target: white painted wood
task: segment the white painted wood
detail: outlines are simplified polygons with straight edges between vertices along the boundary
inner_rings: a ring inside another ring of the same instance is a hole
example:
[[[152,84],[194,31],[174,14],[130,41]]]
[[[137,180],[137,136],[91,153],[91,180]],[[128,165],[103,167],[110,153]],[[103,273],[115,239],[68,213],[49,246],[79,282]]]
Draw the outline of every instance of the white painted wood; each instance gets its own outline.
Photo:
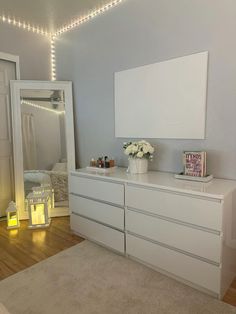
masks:
[[[101,180],[94,180],[91,178],[87,178],[82,176],[78,176],[70,175],[70,193],[74,193],[80,195],[107,202],[122,206],[124,206],[124,185],[105,181]]]
[[[15,64],[16,74],[16,79],[19,80],[20,80],[20,65],[19,56],[6,53],[0,52],[0,60],[3,60],[11,62]]]
[[[185,222],[203,227],[220,231],[222,230],[222,206],[221,202],[212,200],[198,198],[179,194],[170,193],[166,191],[153,190],[136,186],[128,185],[126,191],[126,205],[129,207],[138,209],[155,214],[160,215]]]
[[[141,187],[158,189],[170,192],[185,194],[192,196],[199,196],[203,198],[211,198],[217,200],[222,200],[230,193],[236,189],[236,180],[215,179],[208,183],[194,182],[182,180],[175,179],[173,173],[164,172],[156,171],[149,171],[145,174],[133,175],[127,172],[127,168],[118,167],[114,172],[107,174],[96,173],[96,172],[87,170],[86,168],[76,170],[71,172],[75,176],[80,176],[82,175],[92,179],[107,180],[105,181],[111,182],[132,184]]]
[[[236,214],[235,212],[236,200],[236,190],[235,192],[230,194],[225,198],[224,202],[223,223],[224,221],[223,230],[222,255],[222,261],[221,284],[221,297],[223,297],[227,290],[230,286],[236,275],[236,248],[235,244],[236,240],[234,230],[235,232],[235,222],[233,218]]]
[[[88,199],[84,198],[71,194],[69,199],[70,203],[70,208],[73,214],[74,213],[79,214],[86,217],[111,226],[124,231],[124,209],[106,204]]]
[[[20,77],[19,72],[19,57],[13,55],[2,53],[0,51],[0,216],[6,216],[6,209],[10,201],[12,201],[15,199],[14,176],[13,155],[12,132],[11,110],[10,91],[10,80],[16,79]]]
[[[135,68],[115,73],[115,133],[116,137],[147,138],[168,138],[191,139],[205,139],[205,133],[206,100],[207,82],[208,51],[198,53],[165,61]]]
[[[10,91],[10,79],[15,79],[15,67],[14,63],[4,60],[0,60],[0,217],[6,216],[6,210],[10,201],[14,200],[14,185],[13,162],[12,140],[11,129],[11,120],[10,115],[11,109],[9,93]]]
[[[71,229],[85,237],[89,239],[102,244],[122,253],[124,253],[124,233],[121,232],[100,224],[85,218],[72,214],[71,217]]]
[[[178,249],[182,250],[200,257],[202,257],[217,263],[221,263],[221,239],[220,235],[215,234],[196,229],[186,226],[154,217],[128,210],[126,212],[126,230],[136,234],[167,245],[172,247]]]
[[[66,115],[65,113],[66,131],[67,157],[67,165],[69,171],[75,169],[75,154],[74,131],[73,113],[72,90],[72,82],[56,81],[25,81],[11,81],[12,114],[13,128],[14,161],[15,183],[16,203],[19,209],[20,219],[27,219],[28,215],[25,209],[24,196],[24,188],[23,165],[22,135],[21,132],[21,117],[20,94],[21,90],[25,89],[30,90],[63,90],[65,97],[65,107]],[[69,209],[68,212],[69,215]]]
[[[155,266],[173,274],[213,292],[219,294],[220,288],[220,268],[216,266],[207,263],[191,257],[169,249],[150,242],[136,237],[131,235],[127,234],[126,239],[127,239],[126,246],[127,254],[139,259],[155,267]]]
[[[236,213],[236,182],[232,180],[213,179],[210,183],[202,183],[176,180],[172,174],[168,173],[150,171],[146,174],[138,175],[129,175],[125,169],[118,168],[111,174],[99,174],[83,169],[72,171],[72,177],[78,178],[71,185],[72,189],[75,188],[73,184],[83,178],[87,179],[83,192],[95,203],[109,202],[105,193],[113,195],[114,184],[124,186],[125,210],[126,251],[128,255],[189,285],[218,297],[222,298],[236,274],[236,257],[235,242],[236,235],[234,228]],[[89,229],[90,239],[96,241],[97,233],[90,233],[90,223],[83,225],[84,234]],[[96,220],[97,211],[93,213],[89,205],[87,211],[91,213],[90,219]],[[76,232],[81,233],[78,226]],[[91,187],[91,182],[97,183]],[[100,181],[103,185],[96,185]],[[113,248],[113,244],[110,244],[109,248]],[[107,238],[111,237],[108,231]],[[112,188],[110,194],[109,184]],[[102,197],[99,202],[95,200]],[[98,190],[98,195],[93,193]],[[71,222],[74,219],[72,215]]]

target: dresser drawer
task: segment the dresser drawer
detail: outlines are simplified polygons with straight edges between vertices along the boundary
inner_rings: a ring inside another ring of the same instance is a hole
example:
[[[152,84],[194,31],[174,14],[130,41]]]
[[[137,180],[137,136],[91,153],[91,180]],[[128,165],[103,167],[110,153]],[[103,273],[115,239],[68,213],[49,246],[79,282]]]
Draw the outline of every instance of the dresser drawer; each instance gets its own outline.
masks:
[[[128,185],[126,191],[126,205],[129,207],[138,209],[159,215],[167,217],[203,227],[220,231],[222,230],[222,206],[221,202],[213,199],[207,199],[188,196],[189,195],[180,194],[158,190],[139,187],[138,186]]]
[[[124,209],[92,200],[81,197],[75,195],[71,195],[69,196],[70,204],[70,208],[72,212],[95,220],[122,230],[124,230]]]
[[[136,258],[154,267],[157,267],[163,270],[172,274],[206,289],[215,293],[219,295],[220,287],[220,268],[218,267],[199,260],[169,249],[131,235],[127,234],[126,239],[126,250],[127,254]]]
[[[74,193],[83,196],[115,204],[120,206],[124,206],[124,185],[116,183],[93,179],[88,178],[81,176],[76,176],[70,175],[70,193]]]
[[[122,253],[124,253],[124,233],[118,231],[90,220],[79,216],[74,214],[71,214],[70,220],[71,228],[73,231],[81,235],[90,240],[94,241],[111,248]]]
[[[220,264],[221,254],[221,237],[215,234],[196,229],[186,226],[154,217],[128,210],[126,213],[126,227],[127,231],[131,232],[164,244],[210,260]]]

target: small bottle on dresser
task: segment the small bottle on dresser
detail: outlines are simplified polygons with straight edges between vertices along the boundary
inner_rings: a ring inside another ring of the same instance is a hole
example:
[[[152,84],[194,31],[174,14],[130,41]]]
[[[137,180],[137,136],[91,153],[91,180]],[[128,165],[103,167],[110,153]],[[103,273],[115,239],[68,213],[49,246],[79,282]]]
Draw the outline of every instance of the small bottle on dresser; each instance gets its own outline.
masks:
[[[114,158],[111,158],[109,162],[110,167],[114,167],[115,166],[115,162]]]
[[[107,155],[106,157],[105,155],[104,160],[104,167],[106,168],[110,168],[110,163]]]
[[[96,167],[96,162],[94,158],[92,158],[90,162],[90,166],[92,167]]]

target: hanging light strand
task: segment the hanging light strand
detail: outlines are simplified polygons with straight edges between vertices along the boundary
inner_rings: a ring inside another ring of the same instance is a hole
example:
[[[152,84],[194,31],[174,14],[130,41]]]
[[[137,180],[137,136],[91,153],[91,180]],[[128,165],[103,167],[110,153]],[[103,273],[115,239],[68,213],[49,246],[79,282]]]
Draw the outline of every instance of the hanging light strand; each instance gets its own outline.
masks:
[[[34,32],[34,33],[46,36],[51,39],[50,40],[50,48],[51,70],[51,80],[54,81],[56,80],[56,66],[55,43],[55,39],[60,35],[75,28],[88,21],[105,12],[123,2],[125,0],[113,0],[105,5],[93,11],[87,15],[83,17],[81,17],[66,25],[58,29],[54,34],[49,32],[42,28],[33,26],[29,23],[23,22],[17,19],[9,17],[7,17],[4,15],[0,15],[0,20],[4,23],[10,24],[19,28],[29,31]]]
[[[30,106],[35,108],[44,110],[58,114],[62,114],[66,112],[65,111],[61,111],[52,109],[38,105],[38,104],[27,101],[23,99],[22,101],[21,99],[21,104],[29,105]]]
[[[40,27],[36,26],[33,25],[27,22],[4,15],[0,15],[0,21],[17,27],[26,30],[31,31],[38,34],[44,35],[48,37],[57,36],[75,28],[86,22],[103,13],[123,2],[125,0],[113,0],[105,5],[93,11],[87,15],[84,16],[76,19],[72,22],[60,28],[54,33],[52,33]]]
[[[123,2],[125,0],[113,0],[107,4],[93,11],[87,15],[83,17],[76,19],[72,22],[60,28],[56,31],[54,35],[57,36],[58,36],[77,27],[86,22],[105,12]]]
[[[31,25],[31,24],[24,21],[20,21],[19,19],[11,18],[12,17],[7,17],[4,15],[0,15],[0,21],[2,21],[4,23],[9,24],[22,29],[33,32],[37,34],[43,35],[46,36],[51,36],[50,32],[49,32],[44,29],[40,27]]]
[[[56,62],[55,45],[55,36],[52,36],[51,39],[51,44],[50,42],[51,48],[50,46],[51,62],[51,80],[54,81],[56,80]]]

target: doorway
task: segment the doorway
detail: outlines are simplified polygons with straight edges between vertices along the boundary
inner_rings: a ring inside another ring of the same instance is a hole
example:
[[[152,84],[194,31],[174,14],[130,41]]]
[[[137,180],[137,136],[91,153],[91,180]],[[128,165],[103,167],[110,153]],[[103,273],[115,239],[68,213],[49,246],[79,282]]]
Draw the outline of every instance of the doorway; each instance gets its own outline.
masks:
[[[13,155],[12,132],[11,110],[10,91],[10,80],[19,79],[19,57],[3,53],[0,53],[0,219],[6,215],[5,211],[10,201],[14,200],[15,196],[14,187],[14,178]]]

